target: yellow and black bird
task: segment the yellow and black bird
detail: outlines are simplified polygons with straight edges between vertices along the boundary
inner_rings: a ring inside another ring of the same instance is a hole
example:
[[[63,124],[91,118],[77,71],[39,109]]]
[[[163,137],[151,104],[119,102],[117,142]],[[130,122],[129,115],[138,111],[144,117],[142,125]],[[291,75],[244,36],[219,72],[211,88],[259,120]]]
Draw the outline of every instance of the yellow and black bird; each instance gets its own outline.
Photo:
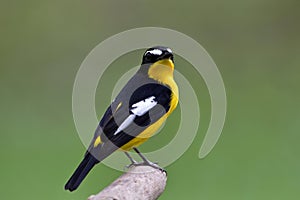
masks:
[[[71,191],[76,190],[77,188],[95,164],[100,162],[118,149],[122,149],[134,165],[136,163],[126,151],[133,149],[140,155],[143,160],[143,164],[155,166],[141,154],[136,147],[144,142],[155,133],[176,107],[178,103],[178,88],[173,78],[174,66],[174,56],[170,48],[158,46],[147,49],[143,56],[142,64],[136,74],[131,78],[108,108],[102,118],[97,128],[93,139],[82,161],[66,184],[65,189]]]

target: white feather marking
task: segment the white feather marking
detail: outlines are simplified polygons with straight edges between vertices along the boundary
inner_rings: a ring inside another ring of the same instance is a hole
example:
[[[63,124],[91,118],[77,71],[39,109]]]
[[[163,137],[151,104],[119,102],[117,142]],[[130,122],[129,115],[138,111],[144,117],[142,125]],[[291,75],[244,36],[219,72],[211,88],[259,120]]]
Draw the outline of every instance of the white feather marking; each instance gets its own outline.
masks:
[[[118,128],[116,132],[113,134],[116,135],[129,126],[134,120],[136,116],[137,115],[132,114],[128,116],[124,121]]]
[[[153,96],[150,97],[146,99],[136,103],[132,105],[132,107],[131,112],[138,116],[141,116],[147,112],[151,109],[156,105],[157,105],[157,101],[153,100],[156,98]]]
[[[163,52],[159,49],[155,49],[147,51],[148,52],[155,55],[162,55]]]
[[[114,134],[115,135],[116,135],[122,131],[126,128],[133,122],[136,117],[137,116],[141,116],[143,115],[151,109],[156,105],[157,105],[157,101],[153,100],[156,98],[153,96],[150,97],[144,100],[138,102],[132,105],[132,107],[131,112],[134,114],[129,115],[122,123],[118,128]]]
[[[167,51],[170,53],[172,53],[172,50],[169,48],[167,48]]]

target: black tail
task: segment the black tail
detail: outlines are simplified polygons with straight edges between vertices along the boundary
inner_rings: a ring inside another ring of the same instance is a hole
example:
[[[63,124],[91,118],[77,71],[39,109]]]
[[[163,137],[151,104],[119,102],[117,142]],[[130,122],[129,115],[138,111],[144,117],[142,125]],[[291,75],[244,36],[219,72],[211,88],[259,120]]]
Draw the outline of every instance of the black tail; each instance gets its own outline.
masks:
[[[66,184],[65,186],[65,190],[73,191],[77,189],[80,184],[87,175],[92,168],[96,164],[100,162],[93,156],[89,153],[87,153],[82,161]]]

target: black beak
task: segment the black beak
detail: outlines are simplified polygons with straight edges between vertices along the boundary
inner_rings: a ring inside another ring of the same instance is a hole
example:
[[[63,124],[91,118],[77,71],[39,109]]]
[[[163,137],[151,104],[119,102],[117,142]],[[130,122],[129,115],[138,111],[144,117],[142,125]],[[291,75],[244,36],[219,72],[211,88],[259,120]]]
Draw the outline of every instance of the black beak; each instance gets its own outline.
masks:
[[[173,54],[169,52],[165,52],[160,58],[161,60],[164,59],[171,59],[174,63],[174,58]]]

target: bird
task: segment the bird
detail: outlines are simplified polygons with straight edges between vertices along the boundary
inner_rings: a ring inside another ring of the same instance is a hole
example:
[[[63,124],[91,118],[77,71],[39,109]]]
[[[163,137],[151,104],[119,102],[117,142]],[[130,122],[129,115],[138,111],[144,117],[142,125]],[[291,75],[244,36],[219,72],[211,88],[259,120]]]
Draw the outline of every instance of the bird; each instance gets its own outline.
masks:
[[[124,86],[103,115],[97,127],[92,140],[81,162],[65,185],[65,190],[73,191],[76,190],[83,180],[94,166],[103,160],[117,150],[122,150],[130,160],[132,165],[139,165],[129,154],[128,151],[133,150],[142,158],[143,162],[139,164],[148,165],[153,167],[157,166],[146,158],[137,148],[140,145],[150,138],[162,125],[177,106],[179,99],[179,94],[178,87],[174,79],[174,54],[170,48],[162,46],[155,46],[146,50],[142,57],[142,62],[138,70]]]

